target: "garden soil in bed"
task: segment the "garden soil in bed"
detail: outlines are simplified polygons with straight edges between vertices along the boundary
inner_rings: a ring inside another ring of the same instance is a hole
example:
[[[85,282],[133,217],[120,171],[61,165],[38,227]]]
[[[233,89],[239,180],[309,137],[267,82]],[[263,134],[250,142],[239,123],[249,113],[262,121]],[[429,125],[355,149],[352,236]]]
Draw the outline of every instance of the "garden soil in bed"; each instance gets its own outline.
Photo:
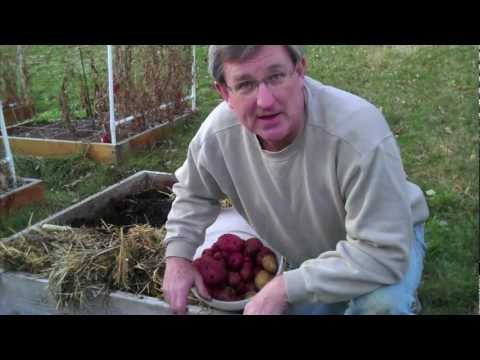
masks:
[[[9,136],[58,140],[79,141],[91,143],[94,142],[100,142],[104,131],[97,121],[94,128],[91,119],[83,119],[81,120],[72,120],[71,122],[75,130],[75,134],[71,132],[64,123],[58,120],[48,124],[39,124],[31,123],[23,125],[10,127],[8,131]],[[118,133],[117,137],[117,141],[123,140],[168,122],[168,120],[183,113],[176,115],[165,111],[156,119],[150,119],[147,121],[137,119],[118,126],[117,129]]]
[[[152,188],[151,190],[129,195],[121,199],[111,199],[105,208],[101,212],[97,213],[94,219],[87,219],[81,218],[73,220],[70,225],[74,227],[79,227],[83,225],[90,227],[96,227],[101,225],[103,220],[106,224],[110,224],[120,226],[125,226],[137,224],[148,224],[154,227],[160,228],[165,223],[173,201],[169,196]]]
[[[8,129],[9,136],[32,138],[78,141],[93,142],[100,142],[103,131],[97,124],[93,129],[91,120],[78,120],[71,122],[75,129],[75,134],[72,134],[65,126],[62,122],[56,122],[48,124],[37,124],[33,123],[12,127]]]

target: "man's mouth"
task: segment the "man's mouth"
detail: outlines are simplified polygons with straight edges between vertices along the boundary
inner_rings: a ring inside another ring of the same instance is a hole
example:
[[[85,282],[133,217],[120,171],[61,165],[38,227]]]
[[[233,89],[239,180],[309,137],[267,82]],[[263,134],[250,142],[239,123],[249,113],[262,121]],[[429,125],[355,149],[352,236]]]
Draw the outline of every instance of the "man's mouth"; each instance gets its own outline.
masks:
[[[264,120],[269,121],[267,120],[272,120],[278,116],[280,114],[278,113],[274,113],[276,114],[272,114],[266,115],[258,116],[258,119]]]

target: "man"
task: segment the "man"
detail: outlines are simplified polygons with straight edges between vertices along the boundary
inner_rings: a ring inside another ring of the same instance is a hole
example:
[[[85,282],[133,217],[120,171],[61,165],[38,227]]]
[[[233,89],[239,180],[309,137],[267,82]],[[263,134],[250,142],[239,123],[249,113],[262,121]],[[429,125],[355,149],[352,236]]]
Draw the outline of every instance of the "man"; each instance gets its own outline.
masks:
[[[301,46],[209,46],[209,70],[215,81],[215,86],[224,101],[211,112],[190,144],[186,161],[176,173],[179,182],[172,188],[176,196],[166,225],[167,263],[164,281],[164,296],[175,314],[185,314],[187,293],[193,285],[204,298],[210,298],[200,276],[191,263],[195,250],[203,242],[205,230],[216,218],[220,209],[219,201],[227,195],[235,208],[268,244],[286,257],[292,268],[277,276],[252,298],[245,308],[244,314],[410,314],[415,312],[416,291],[420,281],[424,258],[423,224],[428,217],[427,203],[419,187],[407,181],[395,139],[380,111],[366,101],[354,95],[326,85],[305,76],[306,61]]]

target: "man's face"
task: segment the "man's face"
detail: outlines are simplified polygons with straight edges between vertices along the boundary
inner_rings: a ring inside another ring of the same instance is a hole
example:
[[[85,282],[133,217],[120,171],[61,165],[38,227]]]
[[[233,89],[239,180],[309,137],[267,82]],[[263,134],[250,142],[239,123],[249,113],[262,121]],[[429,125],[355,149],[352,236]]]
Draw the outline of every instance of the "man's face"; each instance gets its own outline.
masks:
[[[242,62],[230,61],[224,63],[224,74],[226,85],[216,84],[217,89],[223,98],[229,105],[244,126],[259,137],[264,149],[272,151],[278,151],[289,145],[295,138],[302,128],[304,120],[304,97],[303,90],[304,82],[305,60],[301,60],[295,67],[286,49],[282,46],[263,46],[253,57]]]

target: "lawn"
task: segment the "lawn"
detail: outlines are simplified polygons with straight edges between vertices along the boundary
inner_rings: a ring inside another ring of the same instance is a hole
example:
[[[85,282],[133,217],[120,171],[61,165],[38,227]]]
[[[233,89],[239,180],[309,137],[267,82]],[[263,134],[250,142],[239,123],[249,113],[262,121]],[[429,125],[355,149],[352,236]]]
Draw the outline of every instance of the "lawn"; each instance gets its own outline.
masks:
[[[426,238],[428,249],[425,265],[425,272],[420,291],[424,314],[478,314],[478,266],[479,256],[478,233],[478,184],[479,180],[478,157],[478,49],[474,46],[308,46],[307,51],[308,74],[324,83],[338,87],[362,96],[381,108],[397,138],[408,177],[426,192],[431,215],[426,225]],[[125,162],[117,166],[99,165],[80,156],[60,159],[44,159],[15,156],[17,172],[20,176],[40,178],[45,182],[47,190],[45,205],[21,209],[0,222],[0,236],[5,237],[26,227],[29,222],[34,223],[140,170],[152,170],[174,172],[184,161],[188,144],[205,117],[220,100],[213,88],[207,72],[206,47],[199,47],[197,55],[198,71],[198,111],[167,140],[144,152],[133,155]],[[84,181],[68,186],[83,177]]]

